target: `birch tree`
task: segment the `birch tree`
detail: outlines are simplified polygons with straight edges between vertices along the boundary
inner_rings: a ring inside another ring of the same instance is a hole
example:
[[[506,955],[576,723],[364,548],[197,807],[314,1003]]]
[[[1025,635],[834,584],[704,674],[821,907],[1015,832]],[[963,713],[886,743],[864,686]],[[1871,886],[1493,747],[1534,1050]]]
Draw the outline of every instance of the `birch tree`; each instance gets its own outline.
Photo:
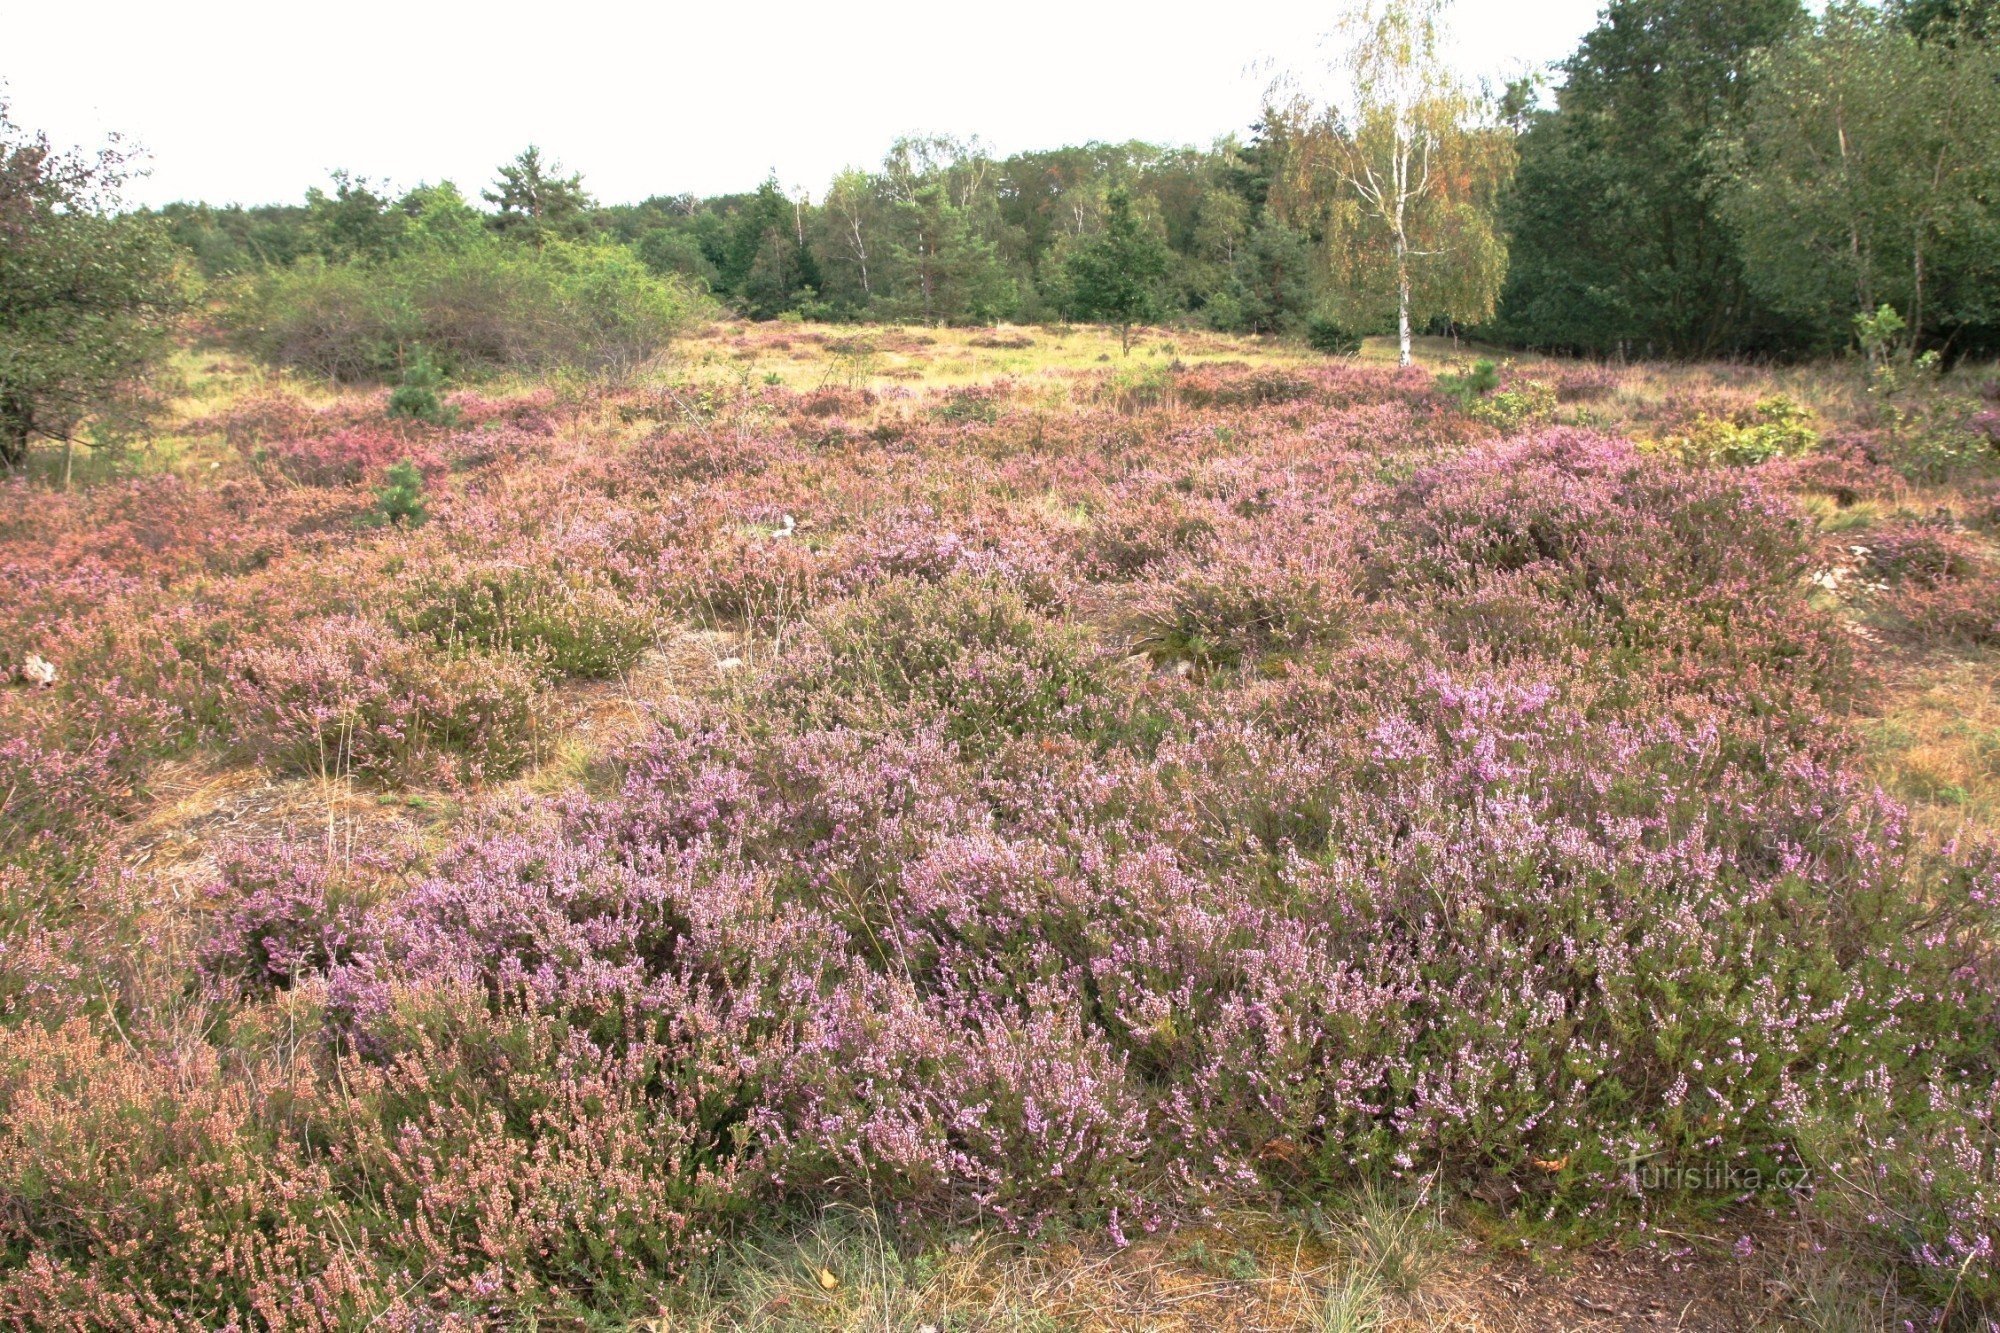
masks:
[[[1394,307],[1401,365],[1411,365],[1414,318],[1442,315],[1461,323],[1489,318],[1505,275],[1506,248],[1495,221],[1499,193],[1513,169],[1513,137],[1483,115],[1485,107],[1448,68],[1440,53],[1440,31],[1447,0],[1363,0],[1340,26],[1334,95],[1322,110],[1299,98],[1279,113],[1291,122],[1294,213],[1308,213],[1325,240],[1335,302],[1356,323],[1384,304]]]

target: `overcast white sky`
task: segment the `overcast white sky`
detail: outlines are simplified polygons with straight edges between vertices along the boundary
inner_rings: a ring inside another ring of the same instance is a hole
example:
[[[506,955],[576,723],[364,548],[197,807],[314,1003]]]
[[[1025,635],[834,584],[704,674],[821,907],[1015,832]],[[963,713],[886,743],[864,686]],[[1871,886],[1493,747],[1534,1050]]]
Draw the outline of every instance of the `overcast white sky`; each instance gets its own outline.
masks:
[[[1341,1],[1180,5],[1102,0],[902,0],[801,5],[550,0],[472,4],[400,0],[212,0],[196,5],[127,0],[0,0],[0,66],[18,123],[68,143],[94,143],[116,129],[150,150],[153,171],[128,192],[135,203],[185,198],[248,202],[293,201],[337,167],[400,185],[451,177],[474,197],[496,165],[532,140],[586,177],[586,186],[610,203],[681,191],[703,194],[751,188],[773,167],[787,186],[819,192],[840,167],[875,165],[894,136],[915,132],[977,133],[999,153],[1099,139],[1203,144],[1253,121],[1274,66],[1310,70],[1324,64],[1319,39],[1336,21]],[[1463,0],[1455,17],[1457,62],[1470,73],[1507,73],[1562,57],[1592,23],[1601,0]]]

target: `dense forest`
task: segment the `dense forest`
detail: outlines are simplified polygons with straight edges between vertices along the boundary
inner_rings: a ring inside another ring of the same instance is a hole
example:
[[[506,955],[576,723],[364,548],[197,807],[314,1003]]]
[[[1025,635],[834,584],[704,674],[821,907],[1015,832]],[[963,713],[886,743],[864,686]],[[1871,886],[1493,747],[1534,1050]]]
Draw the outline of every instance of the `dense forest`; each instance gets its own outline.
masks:
[[[1915,343],[1954,351],[1992,346],[2000,329],[2000,63],[1992,0],[1895,0],[1886,7],[1837,2],[1815,18],[1799,0],[1616,0],[1553,77],[1482,89],[1431,79],[1415,98],[1432,195],[1411,241],[1416,325],[1524,347],[1626,356],[1816,355],[1851,343],[1855,316],[1892,305]],[[1278,93],[1253,127],[1202,148],[1099,142],[999,156],[975,138],[933,136],[898,139],[875,170],[846,170],[817,193],[786,190],[774,175],[746,193],[605,204],[536,148],[503,167],[480,208],[449,181],[402,190],[344,172],[299,203],[250,207],[173,204],[160,212],[209,278],[302,266],[383,265],[421,246],[463,247],[488,235],[523,241],[616,242],[656,274],[687,281],[749,317],[973,323],[1101,318],[1181,321],[1228,332],[1311,333],[1335,350],[1348,334],[1386,332],[1396,315],[1384,243],[1344,158],[1367,153],[1370,109]],[[1145,276],[1139,290],[1110,298],[1089,280],[1089,250],[1123,223],[1122,266]]]

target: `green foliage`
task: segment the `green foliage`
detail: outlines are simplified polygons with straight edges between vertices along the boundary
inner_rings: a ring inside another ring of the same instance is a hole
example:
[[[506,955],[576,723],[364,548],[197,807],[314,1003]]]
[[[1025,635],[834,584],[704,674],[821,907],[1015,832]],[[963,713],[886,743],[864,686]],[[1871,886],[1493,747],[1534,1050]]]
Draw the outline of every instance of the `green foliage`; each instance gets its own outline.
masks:
[[[1552,418],[1557,404],[1556,392],[1552,386],[1537,380],[1522,380],[1503,384],[1498,365],[1489,359],[1479,359],[1464,375],[1439,375],[1434,382],[1436,390],[1457,402],[1472,419],[1507,432],[1546,422]]]
[[[1895,305],[1918,341],[1949,328],[2000,320],[2000,53],[1982,42],[1923,42],[1889,13],[1852,1],[1831,5],[1810,32],[1774,50],[1758,72],[1747,113],[1732,141],[1732,171],[1724,198],[1728,218],[1740,234],[1749,278],[1774,306],[1803,323],[1801,343],[1829,350],[1845,341],[1850,313]]]
[[[384,482],[375,490],[375,505],[370,514],[371,521],[379,525],[412,528],[421,526],[429,519],[424,480],[420,469],[407,458],[391,466],[384,475]]]
[[[438,392],[444,383],[444,376],[420,348],[405,366],[400,382],[390,396],[388,415],[394,418],[410,419],[433,425],[451,425],[458,419],[456,411],[442,402]]]
[[[1873,364],[1886,359],[1897,349],[1908,326],[1893,306],[1883,303],[1871,313],[1865,310],[1853,316],[1852,323],[1855,336],[1869,362]]]
[[[1072,251],[1067,264],[1073,310],[1079,317],[1102,320],[1119,326],[1123,350],[1129,355],[1131,325],[1156,317],[1161,307],[1159,286],[1168,268],[1168,253],[1164,242],[1146,227],[1135,212],[1131,195],[1124,186],[1114,186],[1107,196],[1104,229]]]
[[[1316,350],[1332,356],[1354,356],[1362,350],[1363,337],[1339,321],[1324,315],[1312,315],[1306,320],[1306,337],[1308,344]]]
[[[166,229],[156,218],[115,214],[116,192],[124,177],[124,159],[111,149],[92,156],[53,150],[45,137],[15,127],[0,100],[0,468],[19,467],[35,437],[69,439],[87,421],[125,416],[144,408],[134,390],[137,380],[164,357],[174,325],[192,293]]]
[[[1274,219],[1264,218],[1233,251],[1230,267],[1203,298],[1202,313],[1210,327],[1229,332],[1276,333],[1292,330],[1320,296],[1317,274],[1321,266],[1315,255],[1312,239],[1306,234]]]
[[[775,178],[767,179],[731,221],[719,259],[722,281],[739,294],[746,312],[759,319],[770,319],[808,299],[820,279],[815,259],[799,235],[802,222],[800,207],[784,195]]]
[[[1441,375],[1435,378],[1435,386],[1440,392],[1456,399],[1463,405],[1469,406],[1475,399],[1491,394],[1498,388],[1500,382],[1497,364],[1488,358],[1476,361],[1469,372],[1463,375]]]
[[[1776,396],[1759,401],[1752,410],[1730,416],[1700,415],[1686,433],[1669,437],[1664,443],[1675,452],[1695,460],[1751,467],[1774,458],[1808,453],[1819,447],[1820,437],[1809,411],[1785,397]]]
[[[554,237],[579,238],[588,232],[592,199],[583,187],[580,174],[562,175],[560,163],[544,162],[539,148],[531,144],[512,161],[498,167],[494,189],[483,193],[483,198],[498,209],[492,223],[498,231],[523,236],[538,243]]]
[[[1614,0],[1568,61],[1556,110],[1533,115],[1520,143],[1520,167],[1503,212],[1513,251],[1494,332],[1518,344],[1605,353],[1700,356],[1765,346],[1777,330],[1744,278],[1737,240],[1721,215],[1716,198],[1725,175],[1713,144],[1742,125],[1760,53],[1795,32],[1804,19],[1800,0]]]
[[[503,369],[614,372],[632,369],[662,349],[699,311],[699,299],[677,282],[656,277],[624,247],[576,245],[551,239],[538,248],[509,246],[488,239],[457,253],[439,246],[414,250],[373,266],[306,263],[241,281],[223,315],[236,345],[268,362],[347,381],[395,374],[406,348],[423,347],[448,374],[475,374]]]

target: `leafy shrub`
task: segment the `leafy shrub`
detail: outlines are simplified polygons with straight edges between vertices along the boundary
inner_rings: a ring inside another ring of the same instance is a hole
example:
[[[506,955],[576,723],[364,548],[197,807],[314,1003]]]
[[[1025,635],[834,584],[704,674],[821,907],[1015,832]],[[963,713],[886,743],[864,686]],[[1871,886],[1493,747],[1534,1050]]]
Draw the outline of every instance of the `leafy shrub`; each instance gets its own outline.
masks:
[[[1780,396],[1759,401],[1751,411],[1727,416],[1699,416],[1685,434],[1671,437],[1665,443],[1674,450],[1690,458],[1733,465],[1757,465],[1775,458],[1807,454],[1817,448],[1821,439],[1807,410]]]
[[[1507,432],[1545,423],[1552,418],[1557,404],[1556,390],[1539,380],[1508,381],[1504,384],[1498,367],[1491,360],[1481,359],[1465,375],[1439,375],[1434,386],[1448,397],[1456,401],[1471,419]]]
[[[421,248],[372,266],[307,264],[265,272],[240,284],[224,314],[237,346],[268,362],[348,381],[395,373],[405,348],[422,347],[449,373],[474,374],[498,369],[616,371],[632,369],[659,351],[697,313],[698,301],[672,281],[655,277],[625,248],[581,246],[552,241],[539,248],[480,245],[457,251]]]
[[[1467,411],[1473,419],[1509,432],[1528,426],[1544,424],[1552,419],[1557,402],[1555,391],[1549,386],[1537,380],[1525,380],[1471,402]]]
[[[1469,407],[1473,400],[1492,394],[1500,387],[1500,376],[1497,364],[1489,359],[1478,359],[1466,374],[1437,375],[1435,384],[1438,391]]]
[[[1357,355],[1363,348],[1363,336],[1330,317],[1316,314],[1308,317],[1305,323],[1305,334],[1309,347],[1328,355],[1346,357]]]

